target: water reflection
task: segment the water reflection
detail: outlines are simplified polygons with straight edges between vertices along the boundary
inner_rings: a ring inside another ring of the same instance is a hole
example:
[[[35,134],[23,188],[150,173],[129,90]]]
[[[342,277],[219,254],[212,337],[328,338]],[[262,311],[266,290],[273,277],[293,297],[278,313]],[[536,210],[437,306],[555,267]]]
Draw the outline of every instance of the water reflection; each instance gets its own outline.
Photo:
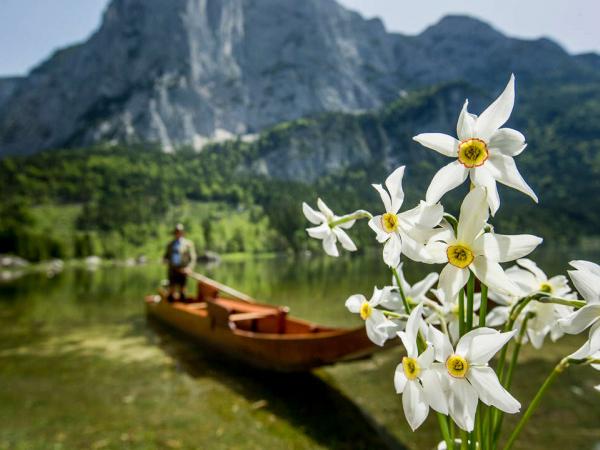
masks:
[[[149,319],[148,324],[158,338],[157,344],[177,362],[180,368],[193,378],[211,377],[219,380],[250,401],[257,408],[263,408],[292,424],[296,428],[301,429],[313,439],[328,448],[384,448],[406,450],[387,430],[376,423],[348,397],[313,373],[303,373],[283,374],[260,370],[237,362],[224,355],[199,346],[189,341],[186,336],[154,319]]]
[[[399,350],[384,352],[371,362],[340,365],[317,373],[284,376],[270,374],[239,365],[219,355],[212,354],[155,324],[149,327],[144,315],[142,300],[145,295],[155,291],[166,270],[160,264],[134,267],[104,267],[92,272],[84,269],[68,269],[50,278],[43,274],[34,274],[0,285],[0,416],[13,425],[0,430],[0,449],[7,435],[30,436],[32,418],[55,417],[52,433],[61,428],[79,428],[76,405],[90,384],[99,386],[91,405],[116,392],[139,389],[137,379],[142,380],[165,368],[152,366],[160,359],[152,350],[176,363],[182,373],[199,383],[206,379],[224,386],[235,396],[256,404],[307,436],[321,447],[336,448],[397,446],[402,439],[408,444],[413,435],[406,430],[399,400],[393,393],[389,380],[399,357]],[[381,286],[389,283],[389,274],[382,266],[379,253],[331,258],[282,258],[226,262],[200,271],[262,301],[289,306],[294,316],[333,326],[354,326],[361,320],[346,311],[343,301],[354,292],[369,295],[374,285]],[[550,427],[577,418],[584,410],[587,418],[569,435],[578,442],[587,442],[594,436],[600,438],[594,428],[600,411],[591,404],[582,409],[568,389],[580,381],[574,372],[563,379],[571,384],[558,386],[559,416],[549,416],[540,426]],[[162,384],[155,381],[147,382],[145,394],[153,406],[133,410],[140,423],[162,420],[162,409],[177,408],[185,399],[170,392],[159,394]],[[536,258],[550,276],[565,271],[569,258],[600,259],[597,254],[582,251],[575,253],[552,250],[538,251]],[[144,351],[152,356],[138,367],[122,358],[130,353],[115,353],[114,349],[131,342],[136,362]],[[522,367],[538,385],[549,362],[540,364],[534,360]],[[98,420],[94,414],[93,421],[100,436],[122,427],[119,422]],[[22,407],[22,400],[10,396],[21,388],[33,405],[40,405],[38,417]],[[426,432],[410,444],[410,448],[429,448],[435,443],[436,435]],[[414,282],[431,270],[430,266],[410,264],[406,277]],[[236,418],[228,422],[231,431],[243,434],[248,423]],[[530,397],[530,385],[516,383],[515,389],[521,399]],[[46,386],[45,396],[56,395],[55,403],[37,395],[39,385]],[[379,425],[366,423],[364,410],[376,417]],[[90,448],[89,440],[82,443],[64,448]],[[170,432],[181,435],[180,425],[171,425]],[[71,422],[59,420],[64,409]],[[51,438],[38,431],[41,443]],[[188,389],[179,377],[180,389]],[[49,448],[32,444],[28,448]],[[433,422],[425,431],[436,429]]]

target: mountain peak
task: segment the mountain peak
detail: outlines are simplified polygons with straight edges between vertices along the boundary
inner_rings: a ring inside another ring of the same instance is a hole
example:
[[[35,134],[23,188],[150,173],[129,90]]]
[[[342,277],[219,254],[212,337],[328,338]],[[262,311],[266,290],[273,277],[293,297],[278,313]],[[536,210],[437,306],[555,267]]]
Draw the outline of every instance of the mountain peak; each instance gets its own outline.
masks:
[[[423,36],[434,35],[454,36],[461,35],[470,35],[474,39],[485,35],[497,38],[507,38],[503,34],[486,22],[471,16],[465,15],[446,15],[435,24],[427,28],[422,34]]]
[[[578,80],[598,76],[595,64],[571,57],[559,48],[536,41],[525,41],[508,38],[487,24],[468,16],[448,16],[416,37],[387,33],[380,19],[367,20],[329,0],[112,0],[96,33],[85,42],[57,52],[19,82],[2,82],[0,86],[0,154],[30,153],[49,148],[84,146],[101,141],[129,143],[158,142],[167,150],[186,144],[199,149],[209,140],[224,136],[251,134],[277,123],[330,111],[353,112],[377,108],[397,98],[401,91],[452,80],[466,80],[485,88],[502,86],[512,71],[522,80]]]

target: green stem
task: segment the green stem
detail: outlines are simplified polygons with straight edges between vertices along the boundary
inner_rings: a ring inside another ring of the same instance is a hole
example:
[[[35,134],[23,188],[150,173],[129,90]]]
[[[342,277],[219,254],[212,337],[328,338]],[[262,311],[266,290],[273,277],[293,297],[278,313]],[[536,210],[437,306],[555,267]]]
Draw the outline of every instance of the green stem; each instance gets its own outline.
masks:
[[[520,350],[522,346],[523,341],[529,319],[533,317],[533,313],[528,313],[525,317],[521,325],[519,333],[516,341],[511,360],[505,379],[503,383],[504,387],[508,390],[511,385],[513,376],[513,372],[517,362]]]
[[[508,390],[510,389],[512,382],[514,370],[516,366],[526,331],[529,319],[533,317],[533,313],[528,313],[525,317],[520,327],[519,333],[516,340],[510,363],[508,367],[508,371],[504,373],[501,381],[503,386]],[[493,431],[494,440],[498,440],[502,429],[504,417],[504,413],[498,410],[496,414],[496,422],[494,425],[494,433]]]
[[[557,304],[569,306],[577,308],[580,308],[586,305],[585,301],[567,299],[556,297],[540,297],[534,299],[538,302],[548,304]]]
[[[569,365],[569,361],[565,358],[555,367],[538,391],[522,417],[510,436],[503,450],[510,450],[512,447],[515,441],[539,404],[542,398],[559,374],[561,374]]]
[[[446,443],[447,449],[452,449],[453,450],[453,446],[454,444],[449,430],[447,418],[446,416],[440,413],[437,413],[437,415],[440,427],[443,437],[443,438]]]
[[[485,327],[486,323],[487,307],[487,301],[488,289],[487,285],[481,283],[481,300],[479,322],[479,326],[481,327]]]
[[[370,220],[373,216],[368,212],[364,210],[358,210],[356,211],[338,218],[337,220],[333,221],[328,224],[330,228],[333,228],[340,225],[354,220],[358,220],[366,218]]]
[[[461,450],[468,450],[468,434],[466,431],[462,430],[460,431],[461,441]]]
[[[405,319],[405,321],[408,317],[408,315],[406,314],[397,313],[392,311],[385,310],[381,310],[386,317],[394,318],[399,319]]]
[[[454,216],[448,213],[444,213],[444,219],[451,225],[453,229],[455,234],[457,233],[458,221]]]
[[[461,287],[461,290],[459,292],[458,302],[459,304],[459,334],[461,338],[465,333],[465,323],[464,319],[465,313],[464,306],[465,308],[464,301],[464,291]]]
[[[505,333],[512,330],[515,322],[519,315],[522,311],[532,299],[531,297],[526,297],[513,304],[509,312],[508,318],[504,328]],[[502,349],[500,353],[496,370],[497,375],[500,381],[504,378],[504,367],[506,363],[506,357],[508,349],[511,346],[509,341]],[[502,413],[497,409],[493,409],[491,414],[490,425],[490,432],[495,434],[495,432],[498,428]]]
[[[411,309],[404,292],[401,281],[400,277],[396,268],[391,268],[391,270],[398,286],[399,291],[406,313],[409,314],[411,310]]]
[[[474,296],[475,278],[474,274],[470,271],[469,279],[467,285],[467,301],[466,324],[466,331],[469,332],[473,327],[474,300]]]

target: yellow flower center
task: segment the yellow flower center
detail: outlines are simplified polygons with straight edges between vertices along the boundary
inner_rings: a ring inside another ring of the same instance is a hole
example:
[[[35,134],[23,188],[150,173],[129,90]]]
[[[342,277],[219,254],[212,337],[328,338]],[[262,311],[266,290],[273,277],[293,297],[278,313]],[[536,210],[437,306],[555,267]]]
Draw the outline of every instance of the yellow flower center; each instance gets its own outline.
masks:
[[[387,212],[389,213],[384,213],[381,219],[383,228],[387,233],[391,233],[395,231],[398,227],[398,218],[396,214]]]
[[[464,378],[468,371],[469,367],[468,363],[462,356],[454,354],[449,357],[446,362],[446,367],[448,372],[452,377],[459,378]]]
[[[372,313],[372,307],[368,302],[364,302],[361,306],[360,311],[360,315],[363,320],[366,320]]]
[[[403,367],[405,375],[409,380],[413,380],[417,378],[421,371],[420,367],[416,359],[408,357],[403,357],[402,362]]]
[[[447,254],[448,262],[453,265],[457,267],[462,269],[467,267],[473,262],[474,258],[474,253],[468,246],[460,244],[450,245],[447,249]]]
[[[459,144],[458,157],[459,162],[467,168],[479,167],[485,163],[489,156],[487,145],[482,139],[472,138],[463,141]]]
[[[549,283],[545,283],[545,282],[541,284],[539,290],[542,292],[547,293],[551,293],[553,292],[553,288]]]

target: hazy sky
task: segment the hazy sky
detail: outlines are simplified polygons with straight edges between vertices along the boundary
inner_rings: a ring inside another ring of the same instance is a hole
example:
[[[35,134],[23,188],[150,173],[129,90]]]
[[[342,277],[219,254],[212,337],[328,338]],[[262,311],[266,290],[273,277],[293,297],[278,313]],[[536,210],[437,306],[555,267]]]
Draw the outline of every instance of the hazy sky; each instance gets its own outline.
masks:
[[[532,38],[543,36],[551,37],[573,52],[600,51],[600,0],[388,0],[338,0],[343,4],[360,12],[367,17],[380,16],[389,30],[412,34],[420,32],[446,14],[455,13],[468,14],[486,20],[502,31],[513,36]],[[55,49],[84,39],[97,27],[108,0],[0,0],[0,75],[24,74],[48,56]],[[285,1],[303,1],[299,0],[280,0]]]

